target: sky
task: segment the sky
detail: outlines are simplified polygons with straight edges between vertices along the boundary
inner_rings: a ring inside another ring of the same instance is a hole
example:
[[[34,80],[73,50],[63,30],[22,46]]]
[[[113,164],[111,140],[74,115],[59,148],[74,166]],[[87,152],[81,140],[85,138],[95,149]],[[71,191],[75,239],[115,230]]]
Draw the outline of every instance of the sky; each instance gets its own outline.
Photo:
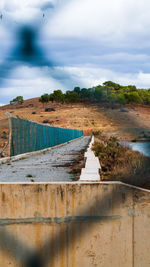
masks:
[[[150,88],[150,18],[149,14],[150,6],[150,1],[146,0],[39,0],[0,0],[0,50],[0,105],[8,103],[16,96],[21,95],[26,99],[39,96],[45,93],[51,93],[54,89],[71,90],[76,86],[85,87],[89,88],[109,80],[125,85],[134,84],[139,88]],[[32,38],[32,44],[29,45],[31,49],[26,55],[22,53],[25,37],[22,36],[28,36],[29,44]]]

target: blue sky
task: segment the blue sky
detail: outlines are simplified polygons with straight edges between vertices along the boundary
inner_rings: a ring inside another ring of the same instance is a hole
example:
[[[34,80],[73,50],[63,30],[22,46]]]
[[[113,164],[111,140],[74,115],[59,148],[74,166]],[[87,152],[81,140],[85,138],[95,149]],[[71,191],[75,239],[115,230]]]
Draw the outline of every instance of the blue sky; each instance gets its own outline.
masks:
[[[111,80],[123,84],[134,84],[138,87],[146,88],[150,88],[150,15],[149,17],[150,3],[148,0],[76,0],[1,0],[0,5],[0,12],[3,16],[0,22],[0,105],[7,103],[13,98],[18,95],[23,95],[25,99],[38,96],[46,92],[49,93],[55,89],[72,89],[76,86],[89,87],[102,83],[107,80]],[[36,44],[41,54],[41,58],[32,64],[17,57],[16,51],[20,41],[16,33],[26,26],[30,28],[37,33],[36,40]]]

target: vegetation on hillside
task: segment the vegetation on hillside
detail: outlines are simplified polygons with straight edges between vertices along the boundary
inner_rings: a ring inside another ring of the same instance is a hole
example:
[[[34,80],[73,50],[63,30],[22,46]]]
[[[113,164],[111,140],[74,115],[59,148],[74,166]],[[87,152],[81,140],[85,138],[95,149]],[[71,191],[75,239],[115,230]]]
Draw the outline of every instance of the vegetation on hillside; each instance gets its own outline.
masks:
[[[43,103],[47,102],[52,101],[63,103],[67,103],[86,102],[107,102],[114,103],[116,102],[122,104],[149,104],[150,106],[150,89],[137,89],[135,85],[131,85],[125,86],[115,83],[111,81],[107,81],[100,85],[90,88],[85,88],[75,87],[73,91],[67,91],[64,93],[60,90],[55,90],[53,93],[49,94],[45,94],[40,97],[39,101]]]
[[[93,147],[95,154],[99,159],[102,167],[101,172],[101,179],[105,181],[106,180],[120,181],[134,185],[142,187],[150,188],[150,158],[143,155],[136,151],[132,151],[129,147],[120,145],[116,137],[107,137],[103,136],[100,132],[96,132],[95,139],[96,139],[95,143]]]
[[[9,104],[18,103],[23,104],[24,100],[23,101],[23,96],[18,96],[9,102],[11,103]]]

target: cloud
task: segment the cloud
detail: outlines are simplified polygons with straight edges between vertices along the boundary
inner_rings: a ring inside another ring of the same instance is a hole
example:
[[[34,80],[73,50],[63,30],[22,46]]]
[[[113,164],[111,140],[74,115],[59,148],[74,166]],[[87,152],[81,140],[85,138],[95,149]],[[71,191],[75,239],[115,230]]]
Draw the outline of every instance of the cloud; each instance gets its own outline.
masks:
[[[10,50],[13,44],[17,43],[16,34],[13,37],[12,24],[15,30],[20,27],[25,23],[34,27],[35,21],[39,31],[39,40],[38,44],[44,49],[46,59],[52,60],[56,62],[55,67],[50,68],[45,64],[38,68],[26,66],[21,66],[13,70],[9,77],[6,69],[5,83],[1,84],[0,94],[1,102],[7,101],[21,93],[25,98],[37,96],[55,89],[73,89],[74,86],[89,87],[102,83],[107,80],[111,80],[123,84],[134,84],[139,87],[150,88],[150,51],[149,53],[150,39],[149,31],[150,27],[150,19],[149,15],[150,5],[150,1],[146,0],[104,0],[106,1],[98,0],[50,0],[21,0],[0,0],[0,10],[4,13],[4,17],[0,25],[0,40],[1,38],[0,48],[2,56],[0,60],[9,55]],[[48,10],[46,15],[43,21],[42,15]],[[51,13],[48,13],[50,8],[55,6]],[[15,65],[14,58],[9,60]],[[39,23],[37,17],[41,18]]]
[[[0,90],[1,97],[3,100],[3,98],[10,100],[18,95],[22,95],[25,99],[33,97],[37,97],[46,92],[51,93],[54,89],[58,88],[57,89],[61,86],[59,82],[50,77],[46,76],[44,72],[40,71],[39,68],[33,68],[25,66],[23,66],[14,70],[9,78],[5,79],[5,83],[3,85]]]
[[[42,5],[41,9],[44,11],[48,9],[54,8],[54,4],[51,2],[46,2],[46,3]]]
[[[10,17],[19,22],[35,19],[42,16],[43,9],[58,6],[49,17],[49,22],[45,28],[46,39],[49,35],[49,39],[56,37],[67,38],[76,38],[81,40],[85,39],[89,42],[98,42],[105,45],[107,47],[115,46],[116,47],[130,47],[130,46],[141,49],[144,46],[148,47],[150,43],[149,31],[150,25],[149,13],[150,5],[149,0],[112,0],[104,0],[106,1],[98,0],[64,0],[60,1],[48,0],[21,0],[1,0],[0,5],[0,9],[6,16]]]
[[[25,99],[39,96],[45,93],[51,93],[53,90],[60,89],[64,91],[67,90],[72,90],[76,86],[85,87],[89,88],[101,84],[105,81],[110,80],[117,82],[124,85],[135,84],[139,88],[150,88],[150,73],[145,73],[141,72],[133,74],[131,73],[126,73],[117,72],[107,69],[81,66],[77,67],[65,66],[67,67],[57,67],[53,70],[56,76],[56,80],[50,77],[50,71],[48,67],[46,70],[41,71],[37,68],[33,68],[25,66],[23,66],[14,71],[9,79],[5,83],[5,87],[2,87],[0,92],[1,94],[1,101],[5,100],[4,104],[10,101],[10,100],[18,95],[22,95]],[[57,81],[57,77],[58,73],[67,73],[67,77],[72,77],[76,82],[72,83],[71,80],[67,87],[65,87],[61,80]]]
[[[57,12],[51,23],[49,33],[54,36],[86,39],[100,42],[100,43],[105,42],[106,46],[118,46],[127,47],[130,45],[135,45],[140,47],[148,42],[144,39],[145,35],[149,41],[149,34],[150,20],[149,16],[150,2],[147,0],[125,0],[104,0],[106,1],[98,0],[72,0],[61,9]],[[143,42],[137,43],[136,41],[140,39],[142,36]]]
[[[9,53],[11,49],[12,45],[12,33],[6,30],[3,26],[3,25],[0,24],[0,50],[1,51],[0,56],[0,64],[1,62]]]
[[[4,14],[4,18],[6,17],[12,18],[12,19],[20,22],[24,21],[31,20],[39,16],[40,12],[44,9],[45,10],[53,7],[54,0],[41,0],[43,1],[37,0],[14,0],[10,0],[12,1],[6,0],[1,0],[0,5],[0,9],[3,14]]]
[[[110,69],[99,68],[95,67],[88,67],[82,66],[76,67],[72,67],[68,66],[70,67],[64,67],[64,69],[68,74],[73,75],[76,80],[78,80],[78,84],[75,85],[83,86],[88,87],[92,87],[101,84],[106,81],[111,80],[115,82],[117,82],[123,85],[135,85],[139,88],[150,88],[150,73],[136,72],[138,73],[124,73],[110,70]]]

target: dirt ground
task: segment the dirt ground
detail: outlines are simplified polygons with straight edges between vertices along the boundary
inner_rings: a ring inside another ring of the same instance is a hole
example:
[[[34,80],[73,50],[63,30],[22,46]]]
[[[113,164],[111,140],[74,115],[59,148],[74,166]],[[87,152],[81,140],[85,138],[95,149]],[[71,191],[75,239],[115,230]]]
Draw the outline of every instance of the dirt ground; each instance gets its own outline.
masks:
[[[0,108],[0,149],[2,148],[7,140],[4,139],[5,131],[8,136],[9,129],[8,126],[8,122],[6,112],[7,111],[13,116],[38,122],[43,123],[44,119],[50,121],[46,124],[62,127],[79,129],[83,129],[85,134],[90,134],[92,130],[97,131],[102,131],[106,135],[113,135],[117,136],[121,140],[128,140],[130,141],[134,139],[141,140],[150,140],[150,106],[145,106],[139,105],[133,106],[107,105],[85,104],[81,103],[77,104],[66,104],[52,103],[50,102],[44,105],[39,102],[39,98],[35,98],[24,101],[23,105],[19,104],[7,105]],[[45,112],[46,107],[54,108],[56,111],[49,112]]]
[[[122,140],[131,141],[135,139],[141,141],[146,141],[150,140],[150,107],[148,106],[143,106],[137,105],[135,106],[127,106],[115,109],[105,108],[104,107],[103,114],[106,118],[107,117],[108,121],[110,121],[111,127],[109,132],[107,132],[107,129],[104,129],[104,132],[109,135],[113,135],[117,136],[119,140]]]

